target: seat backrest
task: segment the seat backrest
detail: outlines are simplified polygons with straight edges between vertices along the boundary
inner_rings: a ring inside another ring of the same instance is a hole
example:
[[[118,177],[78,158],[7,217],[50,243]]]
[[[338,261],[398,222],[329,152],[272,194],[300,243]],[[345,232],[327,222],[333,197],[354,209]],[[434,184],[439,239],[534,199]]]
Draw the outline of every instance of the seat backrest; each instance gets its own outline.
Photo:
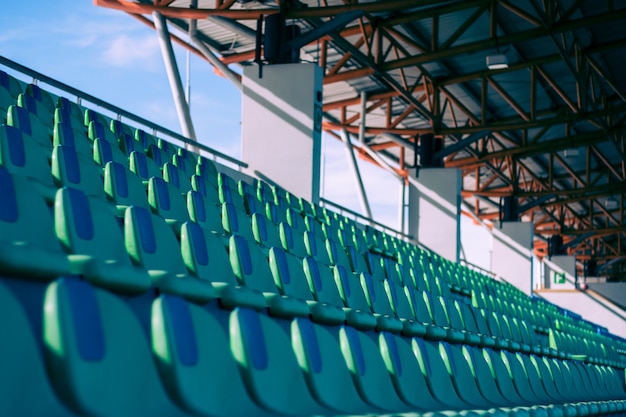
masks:
[[[172,219],[181,222],[189,221],[189,215],[185,199],[179,190],[172,185],[161,178],[153,177],[148,181],[148,201],[152,211],[165,219]]]
[[[87,160],[81,159],[75,149],[63,145],[53,147],[51,168],[53,177],[58,187],[67,186],[80,189],[88,195],[94,196],[102,199],[106,199],[104,191],[102,171],[92,160]]]
[[[119,206],[129,206],[133,205],[145,208],[150,207],[144,185],[139,177],[127,169],[124,165],[114,162],[109,162],[105,165],[104,174],[104,188],[107,199]]]
[[[304,271],[311,291],[316,301],[327,303],[339,307],[343,307],[344,305],[336,284],[334,279],[333,270],[328,265],[320,264],[313,258],[307,256],[303,261]]]
[[[41,146],[25,133],[14,127],[5,125],[0,125],[0,166],[4,166],[9,172],[26,177],[34,178],[46,186],[53,187],[53,179],[49,162],[48,162],[46,149]]]
[[[273,247],[269,249],[269,261],[274,281],[279,290],[282,295],[286,295],[303,300],[313,300],[313,296],[310,289],[304,273],[303,265],[301,260],[293,255],[285,252],[281,247]]]
[[[189,191],[186,196],[187,210],[191,220],[210,232],[216,233],[223,236],[225,232],[222,221],[221,214],[217,207],[206,197],[200,193],[195,191]]]
[[[248,241],[243,237],[239,235],[231,235],[229,242],[229,254],[232,269],[239,282],[249,288],[263,292],[272,293],[279,293],[274,281],[268,260],[264,255],[259,247],[255,244]]]

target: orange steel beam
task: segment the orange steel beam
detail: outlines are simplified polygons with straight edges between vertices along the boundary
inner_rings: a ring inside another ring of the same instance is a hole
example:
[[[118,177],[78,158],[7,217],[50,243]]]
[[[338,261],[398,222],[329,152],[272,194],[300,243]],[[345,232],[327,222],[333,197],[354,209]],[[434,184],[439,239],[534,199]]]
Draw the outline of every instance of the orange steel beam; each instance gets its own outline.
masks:
[[[338,82],[346,81],[358,78],[362,78],[374,74],[374,68],[359,68],[361,69],[350,70],[325,76],[323,82],[324,85],[330,84]]]
[[[390,141],[388,142],[387,142],[369,145],[371,149],[377,151],[388,149],[400,146],[400,145],[394,142]],[[402,161],[403,160],[399,161],[402,162]]]
[[[154,12],[158,12],[165,16],[169,17],[187,19],[204,19],[210,16],[218,16],[240,20],[253,20],[257,19],[262,15],[278,14],[279,9],[242,9],[238,10],[224,9],[194,9],[178,7],[169,7],[146,4],[141,4],[125,0],[93,0],[95,5],[101,7],[109,8],[135,14],[150,14]]]
[[[255,58],[255,50],[246,52],[238,53],[230,55],[226,55],[220,58],[221,61],[227,65],[229,64],[242,62],[252,60]]]
[[[387,102],[384,100],[379,100],[373,104],[372,105],[367,107],[366,112],[366,114],[377,108],[378,108],[385,104]],[[359,112],[345,121],[346,124],[349,124],[353,123],[358,120],[361,116],[360,112]]]
[[[353,98],[347,99],[329,103],[325,103],[323,106],[324,111],[332,110],[353,105],[358,105],[362,102],[360,96],[356,96]],[[377,93],[368,94],[367,97],[368,101],[380,100],[381,99],[391,98],[399,96],[398,92],[394,90],[388,91]]]
[[[399,135],[403,135],[414,136],[419,134],[434,133],[432,128],[414,129],[388,129],[380,127],[366,127],[366,134],[374,135],[378,135],[387,133]],[[349,133],[358,134],[359,132],[359,126],[353,126],[329,122],[323,122],[323,128],[333,130],[339,130],[346,129]]]

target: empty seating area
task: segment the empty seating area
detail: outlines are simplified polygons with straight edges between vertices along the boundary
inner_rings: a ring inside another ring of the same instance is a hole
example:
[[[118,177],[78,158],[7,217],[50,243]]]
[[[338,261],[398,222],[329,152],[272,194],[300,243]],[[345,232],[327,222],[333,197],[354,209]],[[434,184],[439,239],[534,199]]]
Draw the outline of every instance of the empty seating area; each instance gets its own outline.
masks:
[[[414,245],[257,179],[236,180],[232,172],[212,160],[88,108],[0,71],[0,327],[4,333],[0,349],[0,416],[320,416],[324,415],[551,416],[626,415],[626,342],[560,308]]]

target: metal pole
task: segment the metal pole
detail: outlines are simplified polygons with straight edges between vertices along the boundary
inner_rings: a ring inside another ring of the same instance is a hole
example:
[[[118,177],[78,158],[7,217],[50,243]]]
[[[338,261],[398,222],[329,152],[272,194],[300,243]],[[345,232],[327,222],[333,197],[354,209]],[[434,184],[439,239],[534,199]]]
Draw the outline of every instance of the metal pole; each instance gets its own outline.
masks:
[[[195,141],[197,141],[188,105],[185,99],[185,95],[169,34],[165,18],[159,12],[153,12],[153,19],[158,37],[164,62],[177,112],[183,135]]]
[[[371,211],[364,186],[362,180],[355,155],[350,140],[350,135],[345,129],[341,131],[341,137],[346,147],[347,155],[352,167],[353,173],[355,178],[357,182],[357,192],[363,213],[370,219],[372,219],[372,215]]]
[[[360,93],[361,101],[361,110],[359,132],[359,142],[364,145],[365,142],[365,135],[366,121],[367,99],[367,94],[364,90]]]
[[[399,201],[398,225],[398,230],[405,234],[405,226],[406,204],[406,182],[404,178],[401,178],[400,196]]]

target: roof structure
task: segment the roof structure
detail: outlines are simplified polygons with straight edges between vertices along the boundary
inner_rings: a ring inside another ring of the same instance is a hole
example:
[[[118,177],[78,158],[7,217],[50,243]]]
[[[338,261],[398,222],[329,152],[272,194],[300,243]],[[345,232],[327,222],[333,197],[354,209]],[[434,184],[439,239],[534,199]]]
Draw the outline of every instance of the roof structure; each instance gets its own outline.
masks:
[[[397,174],[407,177],[410,168],[419,166],[419,146],[431,134],[440,139],[435,156],[442,166],[460,169],[463,177],[462,195],[465,213],[487,222],[499,219],[502,198],[514,197],[517,204],[516,215],[535,224],[535,253],[547,255],[547,242],[552,235],[562,235],[567,251],[581,261],[594,259],[604,275],[623,275],[626,270],[626,228],[624,224],[626,106],[626,2],[607,0],[397,0],[375,1],[337,0],[197,0],[192,8],[189,0],[162,0],[131,2],[123,0],[94,0],[96,5],[122,10],[151,25],[154,11],[166,17],[170,25],[187,34],[191,20],[196,20],[198,37],[173,36],[173,40],[202,56],[201,48],[209,48],[224,64],[254,65],[259,62],[257,50],[257,19],[280,13],[287,24],[299,27],[299,60],[317,63],[324,68],[324,130],[334,135],[343,130],[361,137],[361,156],[379,164],[364,149],[375,151],[392,165]],[[489,69],[486,58],[506,61],[506,68]]]

